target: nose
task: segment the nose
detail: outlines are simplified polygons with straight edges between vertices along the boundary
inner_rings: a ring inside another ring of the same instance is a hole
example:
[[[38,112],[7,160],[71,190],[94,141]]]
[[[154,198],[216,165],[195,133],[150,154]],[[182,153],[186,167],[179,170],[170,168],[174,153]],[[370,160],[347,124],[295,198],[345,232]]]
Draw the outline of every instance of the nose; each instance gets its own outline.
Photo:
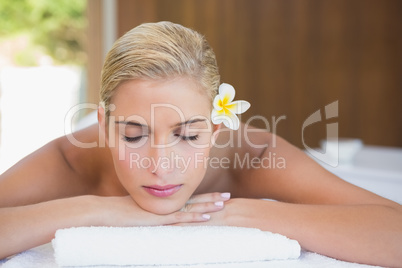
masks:
[[[174,170],[174,161],[172,155],[172,151],[165,145],[155,145],[150,150],[150,157],[151,163],[149,167],[149,171],[153,174],[159,177],[161,177],[165,176],[170,173]]]

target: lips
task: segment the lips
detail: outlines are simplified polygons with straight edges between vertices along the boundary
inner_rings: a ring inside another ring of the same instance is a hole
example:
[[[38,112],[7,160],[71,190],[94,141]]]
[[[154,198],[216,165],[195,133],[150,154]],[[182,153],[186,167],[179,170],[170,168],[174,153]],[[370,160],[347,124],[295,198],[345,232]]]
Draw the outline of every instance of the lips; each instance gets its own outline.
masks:
[[[167,197],[172,195],[178,191],[179,191],[182,185],[183,184],[178,184],[180,185],[165,185],[163,186],[159,185],[143,186],[144,190],[150,194],[157,197]]]

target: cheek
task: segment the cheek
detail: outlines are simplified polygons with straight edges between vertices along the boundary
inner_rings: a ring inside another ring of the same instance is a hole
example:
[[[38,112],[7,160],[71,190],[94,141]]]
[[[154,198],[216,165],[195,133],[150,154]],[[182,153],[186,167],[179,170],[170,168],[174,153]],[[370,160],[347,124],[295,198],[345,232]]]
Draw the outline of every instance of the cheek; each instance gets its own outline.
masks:
[[[145,161],[141,161],[141,159],[148,159],[141,153],[141,149],[134,149],[127,147],[122,141],[118,145],[113,148],[110,148],[114,163],[115,169],[116,174],[121,182],[126,188],[130,188],[128,184],[132,184],[136,182],[135,178],[142,177],[146,174],[147,170],[148,169],[138,168],[139,164],[145,166],[149,163],[145,163]]]
[[[178,161],[177,170],[186,177],[190,178],[195,181],[201,180],[204,176],[208,165],[208,160],[210,148],[197,149],[193,148],[189,148],[178,153],[178,159],[181,161]]]
[[[211,143],[211,135],[200,135],[199,139],[195,141],[189,141],[179,146],[177,146],[176,153],[181,156],[186,164],[187,170],[184,170],[188,173],[194,172],[201,173],[206,171],[208,164],[209,155],[212,144]]]
[[[208,160],[210,149],[211,148],[206,146],[200,147],[194,146],[186,142],[181,142],[171,147],[168,147],[162,156],[150,155],[151,151],[148,147],[149,143],[138,148],[131,148],[123,142],[119,142],[119,144],[113,148],[110,148],[114,161],[116,173],[122,182],[129,180],[133,183],[135,178],[147,178],[154,169],[161,166],[168,167],[171,176],[166,176],[170,178],[174,176],[177,179],[181,178],[189,182],[198,183],[204,177],[208,164]]]

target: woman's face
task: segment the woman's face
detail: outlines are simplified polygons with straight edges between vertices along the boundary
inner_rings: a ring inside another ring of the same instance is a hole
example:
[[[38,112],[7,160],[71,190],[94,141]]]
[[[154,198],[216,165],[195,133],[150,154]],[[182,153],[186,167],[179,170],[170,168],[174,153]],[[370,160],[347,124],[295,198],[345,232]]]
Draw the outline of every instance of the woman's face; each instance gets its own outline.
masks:
[[[118,87],[111,101],[109,123],[107,130],[108,144],[111,151],[116,172],[122,184],[139,206],[148,211],[159,214],[167,214],[181,209],[189,199],[204,177],[207,166],[207,160],[212,142],[212,134],[217,127],[210,123],[211,102],[206,95],[191,78],[178,78],[169,80],[133,80],[125,82]]]

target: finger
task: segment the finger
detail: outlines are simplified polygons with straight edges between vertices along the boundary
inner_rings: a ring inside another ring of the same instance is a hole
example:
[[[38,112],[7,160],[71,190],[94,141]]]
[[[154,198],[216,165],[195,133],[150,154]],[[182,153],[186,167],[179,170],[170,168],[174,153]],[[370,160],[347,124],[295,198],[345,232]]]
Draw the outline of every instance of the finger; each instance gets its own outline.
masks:
[[[215,212],[220,210],[223,209],[224,205],[224,201],[217,201],[215,202],[198,203],[194,203],[186,204],[181,211],[181,212],[185,212],[202,213]]]
[[[211,221],[204,221],[202,222],[186,222],[170,224],[172,226],[192,226],[209,225],[217,225],[215,224]]]
[[[222,193],[217,192],[213,193],[210,193],[195,195],[191,197],[187,203],[189,204],[200,203],[208,202],[225,201],[230,199],[230,193]]]
[[[167,220],[164,224],[166,225],[170,225],[182,223],[201,222],[206,222],[210,219],[210,215],[209,214],[201,213],[193,213],[178,211],[178,212],[171,214],[167,217],[164,219],[168,218]]]

